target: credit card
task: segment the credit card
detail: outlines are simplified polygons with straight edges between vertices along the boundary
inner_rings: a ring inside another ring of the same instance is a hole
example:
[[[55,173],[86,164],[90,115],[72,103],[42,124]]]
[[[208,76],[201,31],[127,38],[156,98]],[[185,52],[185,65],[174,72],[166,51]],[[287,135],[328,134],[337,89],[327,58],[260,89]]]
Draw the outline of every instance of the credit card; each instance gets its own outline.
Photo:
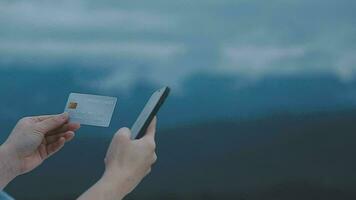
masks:
[[[84,125],[88,125],[104,127],[109,127],[110,123],[115,107],[117,101],[117,97],[112,97],[95,95],[74,93],[71,93],[66,104],[65,111],[69,113],[69,121],[79,123]]]

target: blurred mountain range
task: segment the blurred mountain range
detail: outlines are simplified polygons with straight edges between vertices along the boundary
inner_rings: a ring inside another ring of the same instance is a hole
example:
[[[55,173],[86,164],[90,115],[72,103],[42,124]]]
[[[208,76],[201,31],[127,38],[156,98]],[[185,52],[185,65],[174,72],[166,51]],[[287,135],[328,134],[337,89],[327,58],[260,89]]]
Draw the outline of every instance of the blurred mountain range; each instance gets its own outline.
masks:
[[[341,80],[334,76],[326,74],[322,75],[275,77],[271,77],[256,81],[248,80],[242,77],[240,78],[214,74],[193,74],[178,88],[174,88],[171,96],[160,114],[160,123],[166,127],[173,127],[183,124],[191,124],[213,120],[250,118],[277,113],[301,113],[354,108],[356,104],[356,82],[351,80],[347,82]],[[118,104],[112,122],[113,130],[120,126],[130,126],[153,91],[162,86],[148,81],[143,80],[128,90],[112,89],[108,90],[95,87],[95,83],[109,71],[93,69],[58,68],[53,70],[2,69],[0,75],[0,89],[2,96],[0,110],[0,121],[9,120],[13,123],[22,116],[31,115],[36,115],[62,112],[67,99],[70,92],[98,94],[118,97]]]

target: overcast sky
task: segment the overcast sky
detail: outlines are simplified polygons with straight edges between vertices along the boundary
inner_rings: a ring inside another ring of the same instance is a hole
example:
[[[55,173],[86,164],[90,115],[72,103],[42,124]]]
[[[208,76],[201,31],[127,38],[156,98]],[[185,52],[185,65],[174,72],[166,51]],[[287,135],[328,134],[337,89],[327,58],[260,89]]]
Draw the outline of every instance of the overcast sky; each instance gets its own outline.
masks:
[[[77,67],[102,68],[113,71],[98,85],[109,88],[119,84],[127,86],[135,83],[143,75],[137,76],[142,72],[150,81],[178,86],[187,77],[193,73],[215,73],[242,76],[255,79],[273,75],[287,75],[317,73],[331,73],[345,81],[351,80],[356,72],[356,2],[349,0],[324,1],[320,0],[273,0],[269,1],[247,0],[184,0],[168,1],[164,0],[144,1],[116,1],[112,0],[94,1],[75,0],[65,1],[39,1],[35,0],[15,1],[0,0],[0,68],[23,67],[48,70],[54,67],[54,63],[63,62],[81,63]]]

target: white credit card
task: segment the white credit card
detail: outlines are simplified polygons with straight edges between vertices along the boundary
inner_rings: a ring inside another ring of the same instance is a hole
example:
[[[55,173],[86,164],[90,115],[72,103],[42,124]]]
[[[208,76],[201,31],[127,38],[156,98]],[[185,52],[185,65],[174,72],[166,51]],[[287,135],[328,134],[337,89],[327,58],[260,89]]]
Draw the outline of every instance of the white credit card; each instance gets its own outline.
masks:
[[[79,123],[84,125],[88,125],[104,127],[109,127],[110,123],[115,107],[117,101],[117,97],[111,97],[95,95],[83,94],[75,93],[71,93],[66,104],[65,111],[69,113],[69,121]]]

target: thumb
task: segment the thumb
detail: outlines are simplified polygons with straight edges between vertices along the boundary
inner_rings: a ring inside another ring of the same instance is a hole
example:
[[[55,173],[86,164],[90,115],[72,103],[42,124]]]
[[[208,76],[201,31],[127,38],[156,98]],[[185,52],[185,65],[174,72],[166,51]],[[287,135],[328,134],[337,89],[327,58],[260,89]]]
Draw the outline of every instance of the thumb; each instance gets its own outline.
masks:
[[[41,133],[45,134],[51,131],[60,127],[67,122],[69,118],[68,113],[61,113],[63,114],[55,115],[54,115],[42,121],[37,123],[36,126],[36,127]]]
[[[154,141],[155,139],[155,135],[157,123],[157,117],[154,117],[154,118],[151,122],[148,128],[147,129],[146,133],[143,138],[140,139],[142,139]]]

